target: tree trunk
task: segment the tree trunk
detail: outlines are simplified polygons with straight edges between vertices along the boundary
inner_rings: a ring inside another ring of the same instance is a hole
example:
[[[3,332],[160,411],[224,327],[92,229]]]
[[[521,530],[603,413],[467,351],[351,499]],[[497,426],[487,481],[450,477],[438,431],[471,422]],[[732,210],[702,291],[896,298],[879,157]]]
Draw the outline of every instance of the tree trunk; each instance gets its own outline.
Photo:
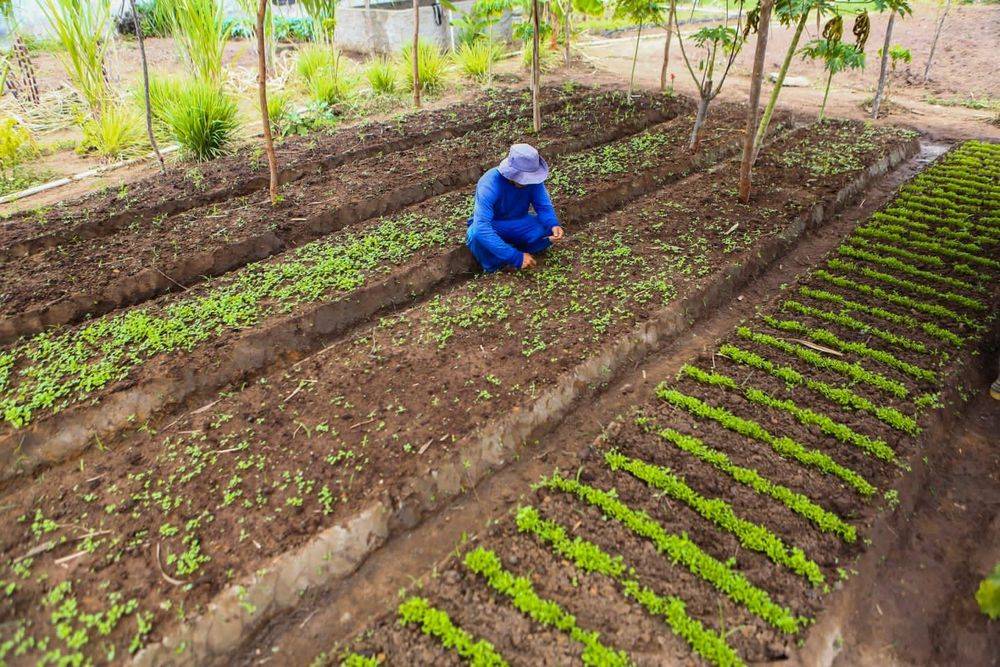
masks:
[[[140,24],[136,8],[135,0],[130,0],[130,5],[133,18],[133,22],[138,42],[142,66],[145,110],[147,135],[151,145],[158,160],[162,174],[166,172],[164,160],[157,144],[152,127],[152,116],[149,85],[148,63],[144,46],[144,38]]]
[[[539,0],[532,0],[532,15],[533,25],[532,48],[533,46],[531,75],[532,87],[533,127],[535,134],[539,133],[541,129],[540,96],[540,29]]]
[[[421,106],[420,89],[421,87],[419,73],[419,0],[413,0],[413,11],[414,27],[412,51],[413,87],[413,100],[414,106],[418,108]]]
[[[923,82],[926,83],[929,79],[929,75],[938,40],[946,18],[951,8],[951,0],[947,0],[946,4],[936,26],[934,35],[930,49],[923,76]]]
[[[824,119],[824,114],[832,81],[833,71],[831,70],[828,74],[828,78],[826,83],[824,95],[821,105],[819,113],[818,120],[821,121]]]
[[[892,32],[896,15],[894,11],[890,16],[887,25],[882,53],[880,68],[880,73],[875,96],[872,103],[872,118],[877,119],[883,96],[888,75],[889,52]]]
[[[637,59],[641,35],[643,24],[640,22],[638,29],[632,63],[628,91],[629,95],[631,96],[634,86],[634,82]]]
[[[272,205],[278,202],[278,174],[277,163],[270,123],[267,100],[267,70],[265,42],[264,23],[268,0],[259,0],[256,25],[256,32],[258,59],[258,89],[263,125],[264,148],[268,159],[269,171],[269,188]]]
[[[754,150],[754,133],[757,123],[758,110],[762,85],[763,71],[766,55],[770,18],[774,0],[764,0],[761,5],[754,59],[752,69],[743,151],[740,169],[739,188],[739,198],[741,202],[748,203],[750,196]]]
[[[676,8],[676,4],[675,0],[671,0],[668,18],[663,58],[660,77],[660,92],[666,91],[667,86],[669,55],[672,38],[673,25]]]
[[[568,67],[571,63],[571,53],[570,49],[571,43],[571,20],[572,4],[571,0],[567,0],[567,5],[564,11],[564,15],[563,19],[564,23],[564,53],[565,65]]]
[[[700,149],[701,131],[702,127],[707,117],[709,104],[711,100],[710,93],[712,85],[711,80],[707,80],[705,84],[705,88],[702,93],[699,100],[696,118],[690,139],[689,148],[692,152],[696,152]]]
[[[755,162],[775,108],[780,91],[801,37],[808,15],[808,10],[803,13],[798,22],[791,42],[787,51],[766,108],[758,126],[754,141],[754,146],[752,158],[752,162]]]

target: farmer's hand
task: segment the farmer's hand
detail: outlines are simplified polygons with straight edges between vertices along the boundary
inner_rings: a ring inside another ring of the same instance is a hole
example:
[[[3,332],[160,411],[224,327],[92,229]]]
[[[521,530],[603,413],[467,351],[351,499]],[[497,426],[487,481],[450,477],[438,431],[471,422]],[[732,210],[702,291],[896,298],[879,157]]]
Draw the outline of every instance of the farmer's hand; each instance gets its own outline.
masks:
[[[552,235],[547,238],[552,242],[558,242],[564,238],[564,229],[560,226],[554,226],[552,229]]]
[[[524,270],[535,266],[536,262],[532,255],[525,252],[523,255],[522,263],[520,269]]]

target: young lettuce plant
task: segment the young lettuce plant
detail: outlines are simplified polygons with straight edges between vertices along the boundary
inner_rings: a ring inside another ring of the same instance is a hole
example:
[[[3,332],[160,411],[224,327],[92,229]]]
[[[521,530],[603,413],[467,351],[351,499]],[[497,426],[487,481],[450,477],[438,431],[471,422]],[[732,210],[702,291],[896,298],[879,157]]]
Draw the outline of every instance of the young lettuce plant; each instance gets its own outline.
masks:
[[[852,44],[847,44],[839,40],[820,38],[811,41],[800,51],[804,58],[811,60],[822,60],[827,74],[823,100],[820,109],[818,118],[822,122],[829,94],[833,76],[845,70],[854,69],[862,69],[865,64],[865,54]]]

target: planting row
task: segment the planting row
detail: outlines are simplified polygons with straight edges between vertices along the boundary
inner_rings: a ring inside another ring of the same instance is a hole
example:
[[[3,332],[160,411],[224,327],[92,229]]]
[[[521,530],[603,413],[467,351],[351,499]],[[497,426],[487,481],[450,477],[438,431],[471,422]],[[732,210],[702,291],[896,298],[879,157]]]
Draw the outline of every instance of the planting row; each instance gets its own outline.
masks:
[[[65,428],[61,424],[95,423],[106,434],[133,416],[146,417],[134,404],[115,418],[101,408],[108,398],[149,385],[161,401],[178,401],[196,389],[218,387],[248,370],[247,347],[253,343],[266,358],[255,363],[258,368],[282,353],[306,349],[349,327],[387,305],[398,304],[470,269],[471,258],[462,243],[472,195],[467,191],[443,195],[398,213],[346,230],[190,290],[59,332],[40,334],[0,352],[0,412],[7,423],[2,438],[25,454],[34,446],[53,447],[61,437],[78,437],[79,429]],[[551,193],[565,223],[580,222],[706,163],[715,153],[735,150],[739,109],[721,108],[704,153],[692,157],[683,150],[683,118],[598,148],[554,158]],[[46,422],[44,418],[74,406],[76,410]],[[41,419],[46,430],[24,430]],[[193,368],[202,372],[193,383],[189,379]],[[176,379],[176,387],[163,387],[167,379]],[[96,422],[79,422],[94,414]]]
[[[567,242],[548,252],[535,272],[483,275],[446,287],[431,298],[330,343],[319,352],[234,385],[196,410],[164,415],[37,477],[30,486],[16,485],[4,495],[2,579],[13,584],[1,608],[7,637],[33,657],[40,643],[64,656],[134,649],[196,618],[220,592],[234,586],[243,612],[253,619],[257,601],[241,583],[281,554],[295,550],[328,527],[350,522],[378,501],[400,510],[397,522],[408,525],[439,500],[435,497],[412,501],[423,481],[454,459],[473,480],[485,463],[471,454],[499,416],[526,413],[563,378],[670,304],[750,259],[762,244],[803,219],[816,203],[830,205],[838,190],[858,175],[854,168],[832,176],[826,182],[803,185],[814,165],[786,166],[780,155],[812,144],[852,154],[866,167],[910,136],[891,130],[865,130],[857,124],[827,124],[784,136],[763,151],[755,186],[769,207],[747,207],[734,202],[738,165],[730,163],[641,198],[617,212],[584,225],[569,225]],[[609,182],[646,161],[674,160],[681,169],[687,118],[585,157],[572,157],[553,166],[553,190],[561,193],[561,173],[604,174]],[[79,618],[137,602],[102,634]],[[44,601],[58,588],[76,611],[72,619],[54,618]],[[732,141],[738,130],[710,127],[702,144]],[[600,178],[567,179],[584,203]],[[505,579],[485,557],[477,566],[502,584]],[[678,606],[639,589],[634,591],[652,604]],[[189,359],[203,373],[210,373],[208,355]],[[428,616],[417,601],[411,607],[415,623]],[[72,645],[62,640],[67,629],[81,634]],[[552,646],[569,646],[554,630]],[[473,641],[468,650],[489,652]]]
[[[148,222],[159,216],[179,213],[194,207],[220,202],[267,187],[267,168],[258,143],[239,149],[231,156],[196,165],[182,164],[170,167],[166,175],[157,174],[119,188],[101,191],[49,207],[14,214],[0,223],[0,258],[9,258],[62,242],[75,236],[88,237],[131,224]],[[473,100],[434,110],[410,111],[384,121],[361,123],[351,127],[286,139],[275,147],[283,183],[365,158],[412,148],[485,128],[499,121],[511,122],[530,115],[531,100],[529,91],[491,89]],[[572,85],[543,88],[542,101],[545,109],[554,111],[566,103],[593,93],[596,89]]]
[[[656,664],[696,661],[728,666],[787,657],[822,610],[826,594],[852,574],[851,565],[865,543],[864,533],[879,509],[893,509],[900,499],[892,487],[907,470],[907,459],[920,454],[920,431],[928,410],[938,406],[944,384],[974,353],[976,342],[996,311],[1000,270],[1000,147],[971,141],[950,153],[902,189],[892,203],[854,231],[821,267],[803,276],[757,316],[721,341],[714,353],[700,356],[619,418],[581,455],[580,466],[542,479],[522,507],[449,562],[391,614],[366,631],[343,659],[345,664]]]
[[[617,91],[566,100],[552,112],[543,134],[534,136],[525,117],[500,119],[486,127],[432,144],[355,160],[336,170],[312,173],[283,188],[281,202],[272,207],[266,192],[257,192],[147,221],[134,221],[118,229],[106,228],[103,235],[69,239],[37,255],[11,260],[0,267],[0,333],[3,340],[102,313],[170,291],[188,288],[205,276],[216,275],[318,237],[333,230],[412,204],[450,189],[475,182],[482,172],[499,161],[511,143],[531,139],[551,157],[593,146],[633,133],[677,114],[687,104],[679,98],[647,95],[634,100]]]

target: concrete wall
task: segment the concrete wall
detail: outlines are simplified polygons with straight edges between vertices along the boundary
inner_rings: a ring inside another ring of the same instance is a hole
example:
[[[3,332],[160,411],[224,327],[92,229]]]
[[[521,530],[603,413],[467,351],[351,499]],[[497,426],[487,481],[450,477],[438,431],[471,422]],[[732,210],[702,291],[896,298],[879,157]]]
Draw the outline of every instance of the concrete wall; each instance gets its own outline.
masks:
[[[399,51],[404,45],[412,42],[413,28],[413,6],[399,6],[403,3],[393,3],[393,8],[383,8],[373,4],[370,8],[341,6],[338,10],[335,40],[340,47],[346,50],[365,53],[391,54]],[[449,24],[449,11],[441,7],[441,24],[436,24],[434,6],[421,6],[419,10],[420,39],[438,44],[443,50],[452,48],[457,37]],[[509,15],[493,26],[494,39],[505,41],[511,36],[511,19]],[[470,11],[474,0],[460,0],[455,3],[460,13]]]

